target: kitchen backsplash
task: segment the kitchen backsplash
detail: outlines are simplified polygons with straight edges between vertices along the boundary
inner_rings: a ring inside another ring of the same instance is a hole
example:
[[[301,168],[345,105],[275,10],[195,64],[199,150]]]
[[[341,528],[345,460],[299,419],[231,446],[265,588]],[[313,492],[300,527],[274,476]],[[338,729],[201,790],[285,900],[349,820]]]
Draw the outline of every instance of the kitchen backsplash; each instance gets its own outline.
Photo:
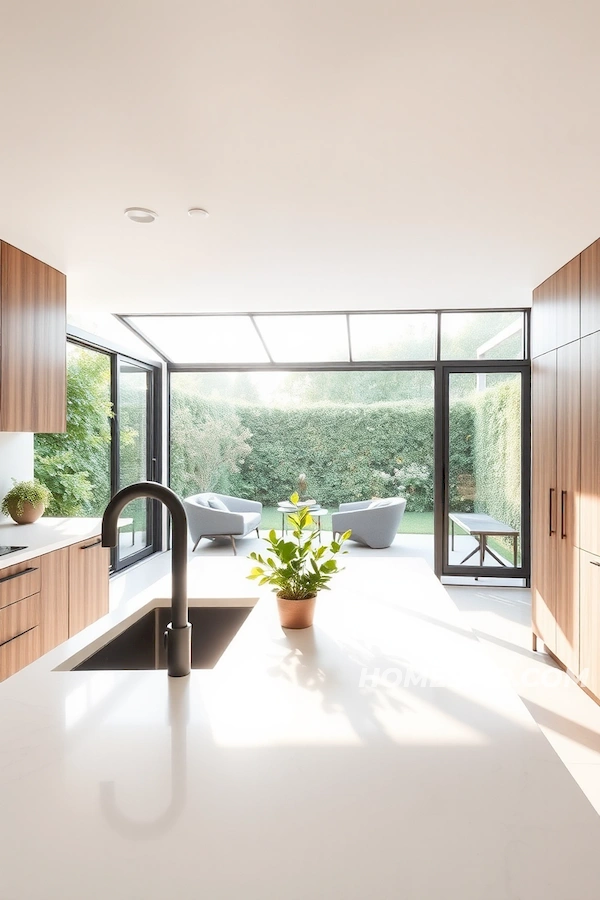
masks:
[[[33,434],[27,433],[2,432],[0,436],[0,501],[12,486],[12,479],[19,481],[33,478],[34,461],[33,440]],[[0,512],[0,519],[4,518]]]

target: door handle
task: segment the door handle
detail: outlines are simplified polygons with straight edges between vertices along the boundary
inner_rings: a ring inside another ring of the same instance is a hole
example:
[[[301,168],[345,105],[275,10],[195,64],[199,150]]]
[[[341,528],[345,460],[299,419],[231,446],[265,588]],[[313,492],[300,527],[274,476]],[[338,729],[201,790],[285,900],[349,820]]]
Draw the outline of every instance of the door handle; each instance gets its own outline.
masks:
[[[565,539],[567,535],[565,526],[566,518],[565,502],[567,494],[567,491],[562,490],[561,493],[561,539]]]
[[[555,528],[554,531],[552,527],[553,515],[553,495],[555,492],[555,488],[550,488],[549,491],[549,535],[552,536],[555,532]]]
[[[102,543],[102,539],[100,538],[91,543],[84,545],[80,547],[80,550],[87,550],[99,545]]]

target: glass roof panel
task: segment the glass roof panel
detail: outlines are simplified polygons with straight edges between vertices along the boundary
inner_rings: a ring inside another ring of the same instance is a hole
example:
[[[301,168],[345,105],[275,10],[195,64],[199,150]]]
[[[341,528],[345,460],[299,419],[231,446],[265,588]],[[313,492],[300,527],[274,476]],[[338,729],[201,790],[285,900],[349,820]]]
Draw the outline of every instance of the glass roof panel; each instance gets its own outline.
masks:
[[[482,311],[447,313],[441,314],[441,359],[523,359],[524,353],[523,331],[524,327],[524,315],[521,310],[500,312],[492,311]]]
[[[181,315],[177,316],[133,316],[128,320],[174,363],[191,364],[225,364],[268,363],[268,356],[249,316],[208,316]]]
[[[436,314],[412,314],[394,313],[392,314],[378,314],[350,315],[350,328],[352,355],[353,361],[429,360],[435,358],[437,319]]]
[[[120,346],[134,357],[138,356],[144,359],[160,362],[160,358],[152,348],[135,335],[118,319],[113,315],[108,313],[94,312],[90,314],[86,313],[69,311],[67,319],[68,325],[81,329],[98,338],[101,344],[103,339],[110,341]]]
[[[255,315],[255,321],[264,339],[274,362],[278,363],[349,362],[349,353],[346,316],[342,314],[322,315],[306,314],[308,315]]]

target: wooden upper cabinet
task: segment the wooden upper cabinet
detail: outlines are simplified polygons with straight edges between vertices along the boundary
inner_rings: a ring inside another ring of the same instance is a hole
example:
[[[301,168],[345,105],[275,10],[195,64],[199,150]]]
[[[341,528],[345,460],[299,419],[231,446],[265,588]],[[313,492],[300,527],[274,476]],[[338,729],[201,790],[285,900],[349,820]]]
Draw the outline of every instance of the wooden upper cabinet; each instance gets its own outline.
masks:
[[[531,356],[535,357],[578,339],[580,335],[580,300],[581,278],[581,260],[579,254],[533,291],[531,322]]]
[[[63,433],[66,429],[66,278],[62,273],[12,246],[0,241],[0,431]]]
[[[600,239],[582,252],[581,257],[581,335],[584,336],[600,330]]]
[[[531,317],[531,357],[537,357],[555,349],[557,345],[554,293],[555,285],[553,278],[551,277],[534,289],[533,293]]]

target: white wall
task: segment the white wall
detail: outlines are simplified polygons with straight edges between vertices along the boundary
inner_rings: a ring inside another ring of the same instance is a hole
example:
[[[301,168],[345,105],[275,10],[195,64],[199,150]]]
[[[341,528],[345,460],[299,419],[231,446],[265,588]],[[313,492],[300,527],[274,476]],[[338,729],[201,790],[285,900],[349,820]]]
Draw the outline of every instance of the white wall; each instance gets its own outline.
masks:
[[[33,434],[29,433],[0,433],[0,501],[12,486],[12,478],[18,480],[29,480],[33,478],[34,463]],[[0,512],[0,520],[5,519]]]

